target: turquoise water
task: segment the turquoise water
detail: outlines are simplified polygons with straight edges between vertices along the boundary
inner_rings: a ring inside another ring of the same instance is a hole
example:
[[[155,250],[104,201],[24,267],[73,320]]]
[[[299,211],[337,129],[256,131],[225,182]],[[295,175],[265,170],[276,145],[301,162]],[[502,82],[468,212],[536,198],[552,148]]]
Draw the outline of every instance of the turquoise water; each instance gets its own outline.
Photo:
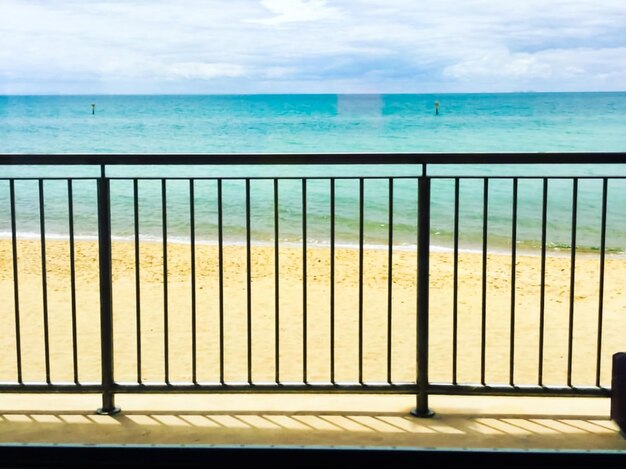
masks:
[[[31,153],[57,154],[78,153],[314,153],[343,152],[575,152],[626,151],[626,93],[523,93],[509,94],[388,95],[141,96],[0,96],[0,153],[22,154]],[[110,167],[108,176],[229,177],[256,176],[416,176],[419,168],[387,165],[363,167],[167,167]],[[626,175],[626,167],[596,165],[547,167],[543,166],[431,166],[430,174],[515,175]],[[548,243],[554,249],[566,248],[571,244],[572,182],[566,179],[550,180],[548,204]],[[579,180],[577,245],[584,250],[596,250],[600,243],[601,180]],[[489,195],[489,245],[497,249],[510,248],[512,180],[490,180]],[[365,243],[382,246],[388,240],[388,181],[384,179],[365,180]],[[539,245],[542,183],[537,178],[519,181],[518,238],[521,246],[533,249]],[[396,244],[414,247],[417,199],[415,179],[397,179],[394,183],[393,237]],[[477,248],[481,244],[483,191],[482,179],[461,181],[461,245],[466,248]],[[353,245],[359,240],[358,180],[336,180],[336,222],[338,243]],[[329,237],[329,180],[313,179],[307,182],[307,241],[325,244]],[[302,236],[302,188],[300,180],[279,181],[280,237],[283,242],[299,243]],[[453,182],[449,179],[433,180],[432,236],[436,246],[451,247],[453,228]],[[254,242],[271,242],[273,238],[273,184],[268,179],[251,182],[251,222]],[[199,241],[214,242],[217,236],[217,186],[215,180],[199,180],[195,182],[196,234]],[[626,249],[626,181],[618,179],[609,181],[607,247],[614,253]],[[243,181],[227,180],[223,182],[224,236],[231,242],[242,242],[245,234],[245,205]],[[189,182],[172,180],[167,184],[168,238],[183,241],[189,240]],[[162,236],[161,215],[161,182],[142,179],[139,184],[140,231],[143,239],[158,239]],[[67,183],[47,180],[44,187],[47,235],[63,237],[68,233]],[[17,228],[22,236],[39,236],[37,181],[17,181],[16,186]],[[112,214],[114,237],[129,238],[133,235],[132,182],[126,180],[112,181]],[[74,181],[74,211],[77,236],[96,236],[94,181]],[[99,173],[94,167],[0,167],[0,176],[96,177]],[[0,236],[9,234],[9,182],[0,181]],[[440,114],[434,115],[434,99],[440,101]]]

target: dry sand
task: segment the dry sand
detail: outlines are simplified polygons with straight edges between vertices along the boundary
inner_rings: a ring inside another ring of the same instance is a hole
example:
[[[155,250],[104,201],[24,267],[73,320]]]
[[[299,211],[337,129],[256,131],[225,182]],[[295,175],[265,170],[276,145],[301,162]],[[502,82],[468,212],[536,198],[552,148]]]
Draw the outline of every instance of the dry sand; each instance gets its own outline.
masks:
[[[414,382],[416,373],[416,252],[396,249],[393,254],[392,321],[388,328],[388,251],[369,249],[364,252],[363,287],[363,379],[367,382],[387,381],[389,357],[393,382]],[[69,244],[65,241],[47,241],[46,257],[50,367],[53,382],[73,381],[72,324]],[[45,381],[41,248],[39,241],[19,240],[18,251],[22,373],[25,381]],[[335,250],[335,381],[356,382],[359,377],[359,250],[346,248]],[[148,382],[164,382],[164,302],[162,244],[145,242],[140,245],[141,309],[141,380]],[[223,309],[224,379],[229,382],[244,382],[248,380],[246,247],[230,245],[224,247],[224,298]],[[189,383],[192,377],[192,337],[190,245],[171,243],[168,248],[169,381]],[[275,273],[273,248],[253,245],[251,257],[252,380],[266,383],[275,379]],[[312,246],[307,253],[307,377],[309,382],[329,382],[331,370],[330,272],[330,249]],[[573,319],[572,385],[595,385],[598,320],[599,256],[579,254],[576,261]],[[509,382],[511,314],[511,255],[490,253],[488,257],[486,311],[486,383],[504,384]],[[218,249],[212,245],[197,245],[196,254],[197,381],[214,383],[220,380],[220,345]],[[95,241],[76,241],[76,318],[79,381],[99,382],[99,340],[98,253]],[[567,381],[570,299],[570,258],[560,255],[547,258],[545,302],[544,384],[566,385]],[[113,290],[116,381],[137,381],[137,330],[134,243],[113,242]],[[537,384],[540,304],[540,256],[517,255],[515,299],[515,384]],[[280,247],[280,381],[301,382],[303,378],[303,309],[302,248]],[[461,383],[477,383],[481,377],[482,256],[478,253],[461,253],[459,263],[457,380]],[[434,251],[431,255],[430,377],[432,382],[452,382],[453,298],[453,254]],[[601,385],[610,385],[611,358],[614,352],[626,350],[626,259],[607,256],[602,339]],[[15,320],[11,243],[3,239],[0,243],[0,381],[16,381]],[[387,355],[388,329],[391,334],[391,357]]]

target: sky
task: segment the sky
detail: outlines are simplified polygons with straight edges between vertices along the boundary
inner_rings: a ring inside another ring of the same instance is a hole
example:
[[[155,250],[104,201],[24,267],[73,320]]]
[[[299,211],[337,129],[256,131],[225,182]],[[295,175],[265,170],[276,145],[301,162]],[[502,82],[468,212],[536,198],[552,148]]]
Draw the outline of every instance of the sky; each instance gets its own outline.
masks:
[[[553,91],[626,91],[626,0],[171,0],[0,0],[0,94],[154,94],[357,93],[534,92]]]

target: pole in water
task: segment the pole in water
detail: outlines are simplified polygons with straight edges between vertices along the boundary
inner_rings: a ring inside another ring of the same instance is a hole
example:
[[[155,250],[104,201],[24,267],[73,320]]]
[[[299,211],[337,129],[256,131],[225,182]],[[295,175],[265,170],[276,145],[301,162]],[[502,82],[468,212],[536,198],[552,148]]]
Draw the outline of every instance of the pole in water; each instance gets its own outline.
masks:
[[[92,115],[95,115],[95,112],[96,104],[91,104],[92,110]]]
[[[434,104],[435,108],[435,114],[438,115],[439,115],[439,101],[437,100],[436,99]]]

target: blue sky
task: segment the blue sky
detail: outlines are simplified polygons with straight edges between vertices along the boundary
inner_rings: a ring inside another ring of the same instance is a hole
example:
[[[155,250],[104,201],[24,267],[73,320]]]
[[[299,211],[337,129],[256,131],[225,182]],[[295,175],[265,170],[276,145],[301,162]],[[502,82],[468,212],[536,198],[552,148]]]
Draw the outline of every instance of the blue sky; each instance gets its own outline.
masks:
[[[201,0],[0,0],[0,94],[163,93],[409,93],[544,91],[626,91],[626,0]]]

